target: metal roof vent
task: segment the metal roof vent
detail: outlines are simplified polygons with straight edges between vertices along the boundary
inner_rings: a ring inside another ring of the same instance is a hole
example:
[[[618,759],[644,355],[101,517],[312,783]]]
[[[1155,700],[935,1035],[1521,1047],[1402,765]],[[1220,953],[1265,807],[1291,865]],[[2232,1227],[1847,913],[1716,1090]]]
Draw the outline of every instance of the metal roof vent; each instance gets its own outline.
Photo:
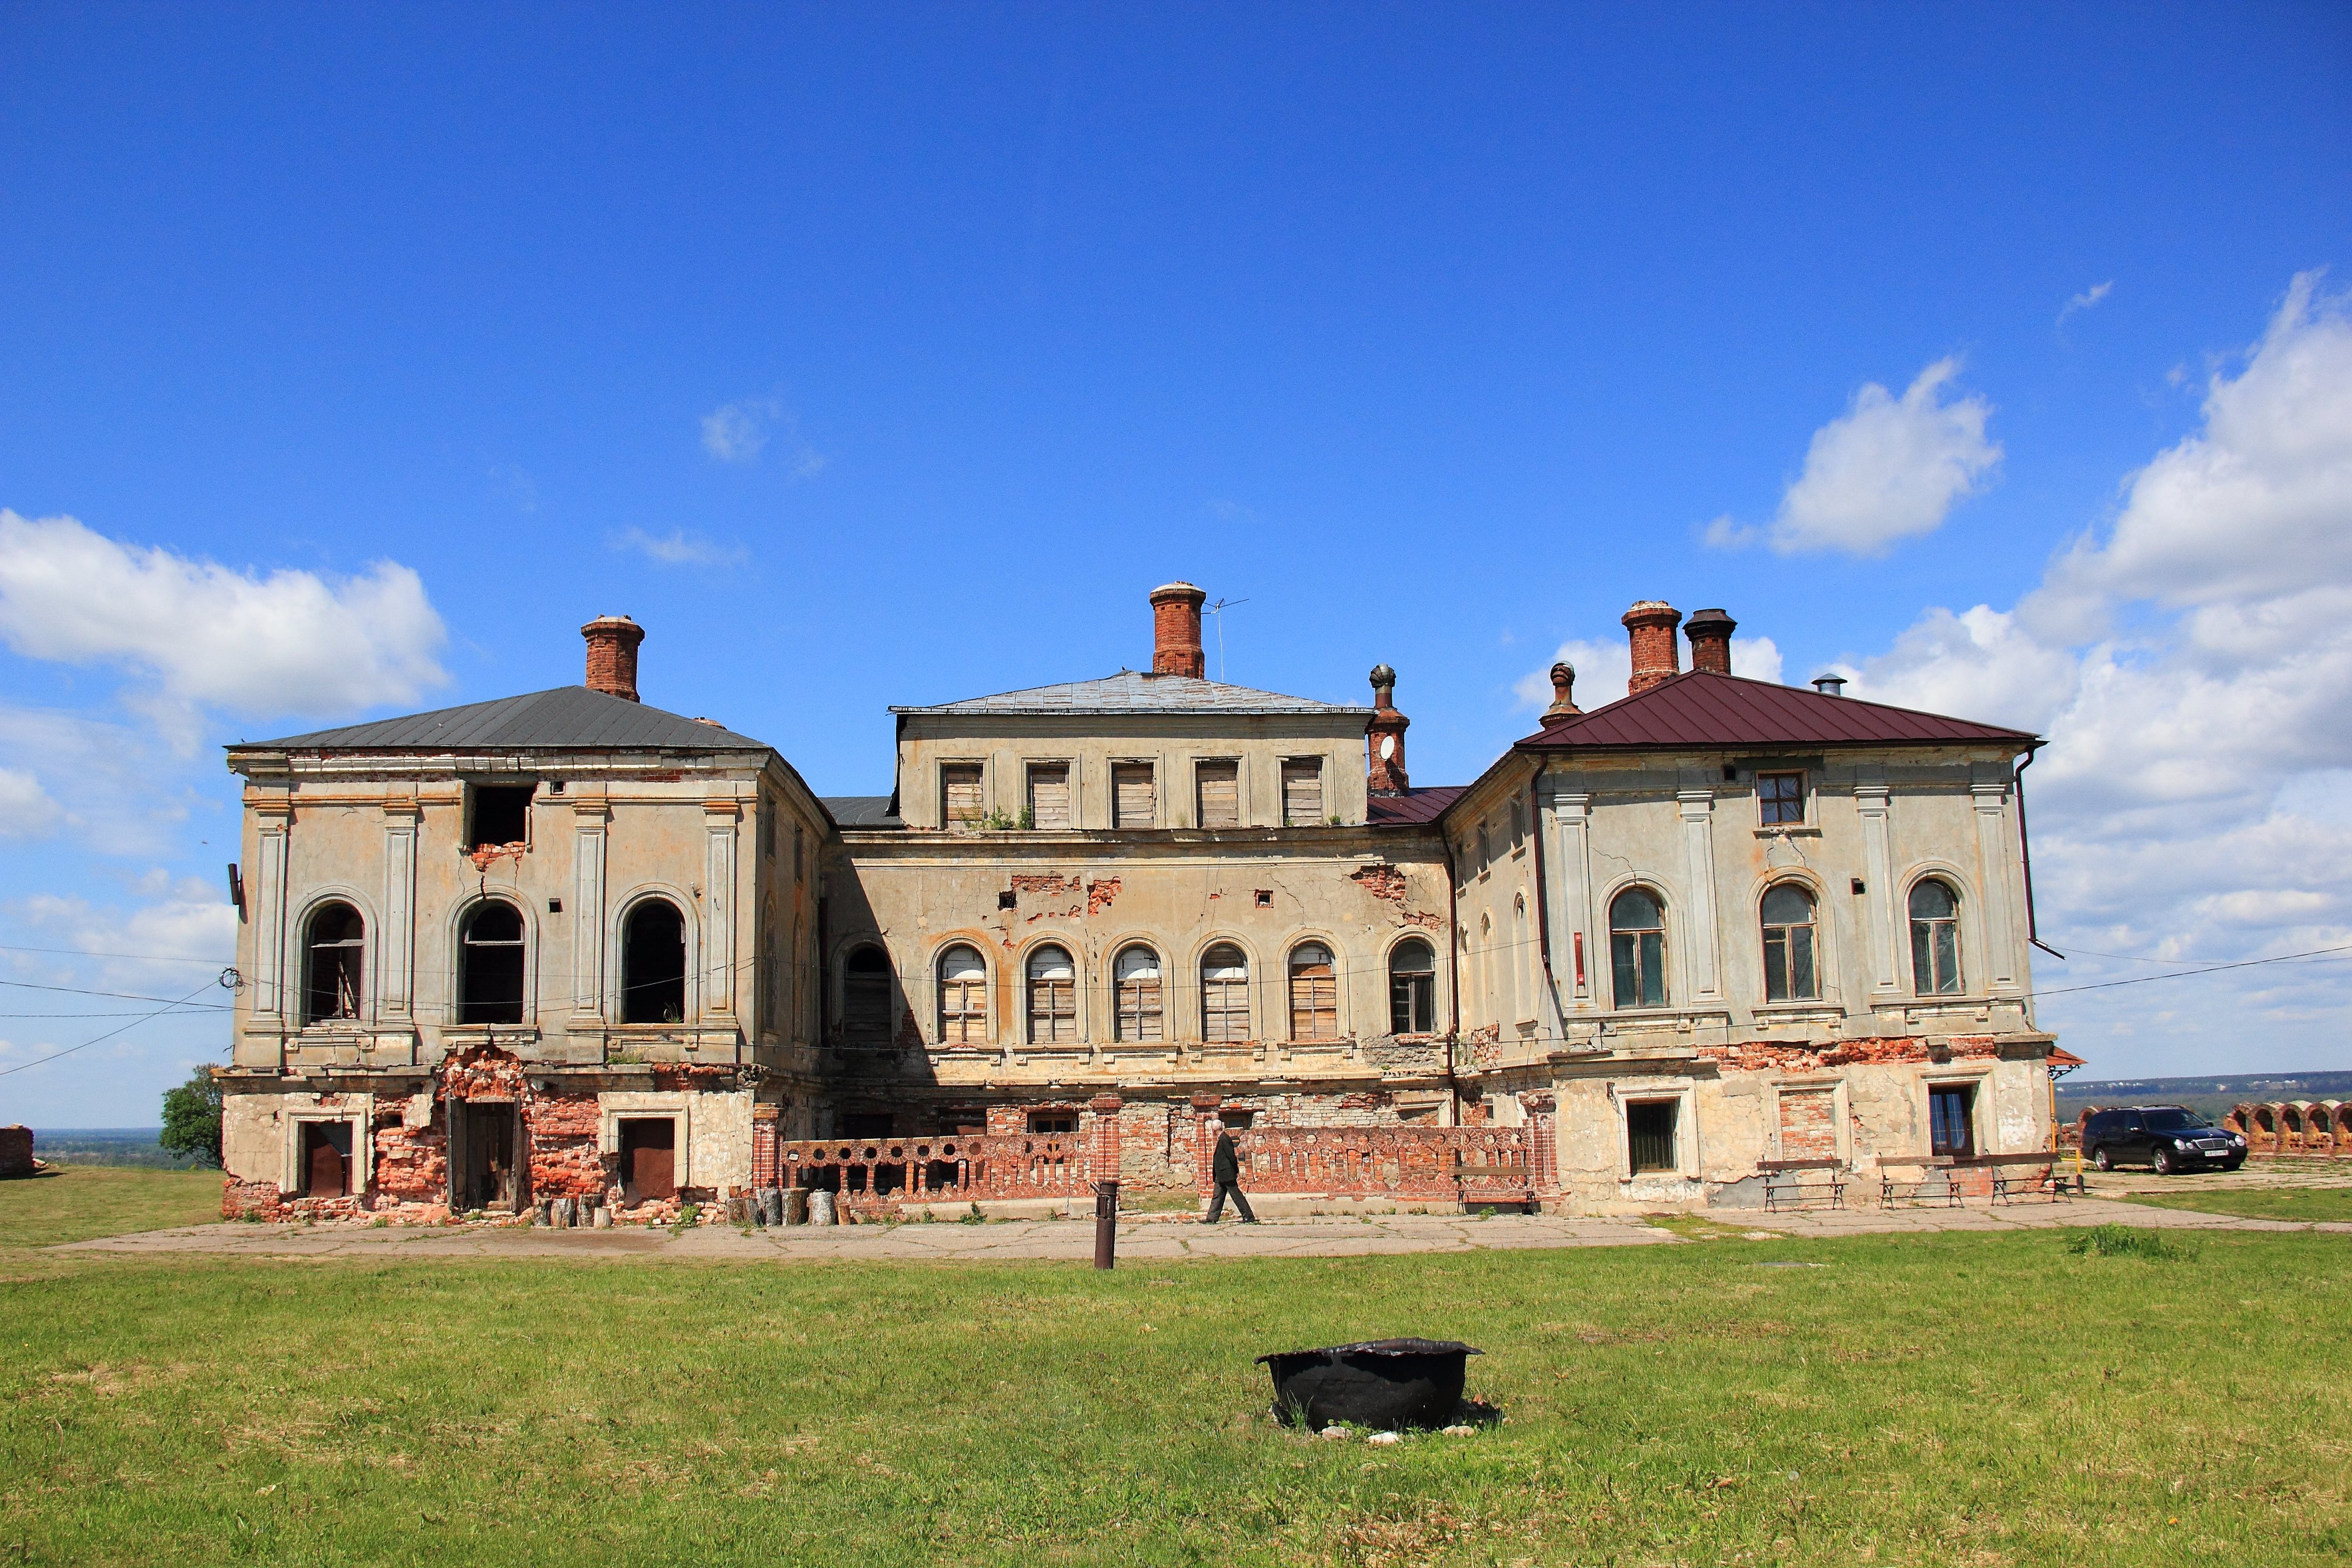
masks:
[[[1829,696],[1843,696],[1846,681],[1844,676],[1834,674],[1823,674],[1814,678],[1811,684],[1818,694]]]

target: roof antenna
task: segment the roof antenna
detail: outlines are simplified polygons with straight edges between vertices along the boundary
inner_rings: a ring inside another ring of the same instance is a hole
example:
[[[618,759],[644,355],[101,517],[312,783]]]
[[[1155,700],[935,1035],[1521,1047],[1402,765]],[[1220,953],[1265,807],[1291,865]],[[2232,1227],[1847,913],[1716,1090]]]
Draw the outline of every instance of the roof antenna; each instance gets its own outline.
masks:
[[[1219,663],[1219,681],[1222,685],[1225,680],[1225,658],[1221,612],[1231,605],[1236,605],[1248,602],[1247,599],[1221,599],[1214,603],[1205,606],[1206,612],[1218,615],[1217,625],[1220,658]]]

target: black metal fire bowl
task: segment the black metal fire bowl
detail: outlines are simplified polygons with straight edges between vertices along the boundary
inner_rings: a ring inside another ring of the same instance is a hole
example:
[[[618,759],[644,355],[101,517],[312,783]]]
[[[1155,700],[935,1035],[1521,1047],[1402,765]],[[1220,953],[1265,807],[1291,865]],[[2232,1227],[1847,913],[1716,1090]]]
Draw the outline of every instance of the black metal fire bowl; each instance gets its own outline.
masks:
[[[1466,1356],[1484,1353],[1462,1343],[1402,1338],[1265,1355],[1256,1359],[1269,1366],[1274,1384],[1276,1414],[1285,1425],[1318,1427],[1341,1423],[1388,1430],[1442,1427],[1452,1422],[1462,1403]]]

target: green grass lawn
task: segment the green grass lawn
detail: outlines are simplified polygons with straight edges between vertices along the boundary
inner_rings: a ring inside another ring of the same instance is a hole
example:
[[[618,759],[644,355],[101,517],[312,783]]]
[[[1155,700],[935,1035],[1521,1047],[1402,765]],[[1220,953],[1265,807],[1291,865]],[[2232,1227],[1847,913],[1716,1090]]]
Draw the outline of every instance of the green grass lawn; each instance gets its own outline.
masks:
[[[833,1563],[1049,1562],[1642,1564],[2339,1563],[2351,1555],[2352,1408],[2340,1385],[2352,1322],[2352,1242],[2325,1234],[2198,1234],[2190,1262],[2074,1255],[2054,1231],[1129,1267],[731,1263],[658,1260],[418,1262],[0,1255],[0,1563]],[[1258,1353],[1403,1332],[1470,1340],[1473,1391],[1508,1412],[1498,1428],[1382,1448],[1288,1434],[1271,1422]]]
[[[219,1170],[175,1170],[79,1165],[57,1167],[53,1173],[0,1182],[0,1248],[47,1246],[102,1236],[219,1221],[223,1180]]]
[[[2133,1194],[2129,1200],[2154,1206],[2245,1218],[2296,1221],[2339,1222],[2352,1221],[2352,1187],[2248,1187],[2237,1189],[2208,1189]]]

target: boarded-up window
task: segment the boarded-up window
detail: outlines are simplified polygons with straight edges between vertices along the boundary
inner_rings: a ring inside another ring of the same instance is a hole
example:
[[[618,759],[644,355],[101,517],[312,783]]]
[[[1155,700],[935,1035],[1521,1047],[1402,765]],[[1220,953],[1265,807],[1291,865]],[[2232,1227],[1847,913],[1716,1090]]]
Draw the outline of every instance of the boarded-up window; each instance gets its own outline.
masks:
[[[1781,1159],[1832,1158],[1836,1153],[1836,1134],[1833,1089],[1784,1090],[1779,1095]]]
[[[1282,766],[1284,820],[1287,826],[1317,825],[1325,821],[1321,762],[1318,759],[1286,759]]]
[[[1218,944],[1203,955],[1202,975],[1203,1028],[1202,1037],[1206,1041],[1242,1042],[1252,1037],[1247,958],[1238,947],[1229,944]]]
[[[1117,990],[1117,1037],[1123,1040],[1161,1040],[1164,1037],[1161,967],[1158,954],[1149,947],[1134,946],[1121,951],[1114,964]]]
[[[939,964],[940,1037],[942,1043],[987,1044],[987,970],[977,950],[959,944],[941,956]]]
[[[1115,764],[1112,769],[1114,796],[1114,825],[1119,828],[1149,828],[1155,825],[1157,816],[1154,769],[1150,764]]]
[[[940,769],[942,808],[942,827],[971,831],[978,827],[983,816],[981,765],[974,763],[943,764]]]
[[[1027,961],[1030,1040],[1034,1043],[1071,1042],[1079,1039],[1075,994],[1075,967],[1068,953],[1056,946],[1039,948]]]
[[[1336,1003],[1336,981],[1331,952],[1318,944],[1304,944],[1291,951],[1289,965],[1290,1038],[1296,1040],[1320,1040],[1339,1039]]]
[[[1068,764],[1032,764],[1028,769],[1028,810],[1032,826],[1040,830],[1069,830],[1073,825],[1071,810],[1070,772]]]
[[[1196,765],[1199,815],[1199,825],[1204,829],[1236,828],[1242,825],[1237,760],[1202,760]]]
[[[891,990],[889,964],[883,948],[866,946],[849,956],[845,967],[843,1027],[845,1038],[852,1043],[878,1044],[887,1043],[891,1032]]]

